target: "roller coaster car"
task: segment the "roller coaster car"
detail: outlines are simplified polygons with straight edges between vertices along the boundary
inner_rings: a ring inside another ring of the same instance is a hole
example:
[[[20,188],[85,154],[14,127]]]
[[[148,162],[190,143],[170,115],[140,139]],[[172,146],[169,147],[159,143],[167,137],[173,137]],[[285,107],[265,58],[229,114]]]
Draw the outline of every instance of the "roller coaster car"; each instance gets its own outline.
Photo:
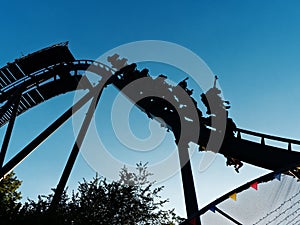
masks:
[[[125,74],[132,73],[136,68],[137,66],[134,62],[133,64],[127,65],[123,67],[114,74],[116,75]]]

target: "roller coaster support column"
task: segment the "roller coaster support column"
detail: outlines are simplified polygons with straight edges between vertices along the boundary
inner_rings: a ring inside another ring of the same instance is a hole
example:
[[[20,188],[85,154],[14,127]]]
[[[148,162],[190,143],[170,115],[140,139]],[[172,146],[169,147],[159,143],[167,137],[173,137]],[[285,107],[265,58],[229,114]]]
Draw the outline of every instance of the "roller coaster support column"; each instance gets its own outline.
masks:
[[[72,150],[65,167],[62,175],[55,191],[55,193],[52,202],[51,201],[50,212],[54,211],[60,200],[73,167],[80,149],[89,126],[93,116],[96,108],[99,101],[100,96],[103,90],[103,88],[101,88],[100,93],[96,89],[94,92],[95,94],[93,99],[89,107],[88,111],[81,127],[79,133],[73,146]]]
[[[12,170],[21,162],[31,153],[44,141],[54,132],[62,125],[75,113],[89,101],[93,96],[93,92],[91,91],[90,91],[64,113],[55,121],[26,146],[1,168],[0,169],[0,181],[2,180],[4,176]],[[93,89],[93,90],[97,88],[97,86]]]
[[[179,159],[180,157],[181,175],[184,193],[185,201],[187,216],[188,218],[192,216],[196,213],[198,212],[198,207],[197,200],[194,183],[191,166],[189,158],[188,145],[182,145],[178,144]],[[201,225],[200,217],[196,217],[196,224],[194,225]]]
[[[2,145],[0,155],[0,168],[4,167],[3,166],[3,164],[6,154],[7,150],[11,136],[15,121],[17,114],[18,109],[21,97],[21,94],[18,94],[13,104],[13,107],[11,117],[8,125],[7,128],[4,139]]]

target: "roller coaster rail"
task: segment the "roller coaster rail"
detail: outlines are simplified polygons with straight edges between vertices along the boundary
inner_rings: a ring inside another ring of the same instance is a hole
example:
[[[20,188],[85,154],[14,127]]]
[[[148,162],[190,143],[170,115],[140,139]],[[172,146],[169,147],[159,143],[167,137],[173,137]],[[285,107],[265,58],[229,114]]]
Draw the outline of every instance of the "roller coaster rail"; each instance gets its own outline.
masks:
[[[115,72],[122,73],[103,63],[92,60],[75,60],[66,43],[62,43],[36,52],[16,60],[0,69],[0,128],[8,123],[0,154],[0,180],[20,163],[63,124],[91,99],[90,110],[85,119],[82,129],[72,149],[54,196],[53,209],[61,196],[71,172],[80,148],[76,143],[82,143],[92,115],[98,102],[103,89],[112,84],[121,91],[133,78],[127,75],[122,82]],[[229,137],[225,136],[219,153],[260,167],[276,171],[291,165],[297,165],[290,169],[291,174],[299,177],[299,171],[296,166],[300,164],[300,152],[292,151],[292,144],[300,145],[300,141],[260,133],[236,128],[236,136]],[[56,96],[79,89],[89,90],[87,94],[71,107],[11,159],[4,166],[3,164],[10,140],[15,121],[18,116],[35,106]],[[174,134],[178,148],[181,167],[181,171],[187,214],[189,218],[198,212],[198,208],[192,172],[187,149],[187,145],[178,145],[181,129],[178,125],[178,114],[174,113],[175,107],[166,101],[153,98],[147,98],[135,104],[152,119],[159,115]],[[97,85],[93,86],[85,75],[86,71],[96,74],[102,78]],[[288,145],[288,150],[265,144],[265,139],[283,142]],[[243,134],[259,137],[262,141],[258,143],[241,138]],[[207,127],[201,126],[200,135],[212,132]],[[150,108],[148,106],[153,106],[153,102],[167,106],[168,112],[161,105]],[[189,106],[185,109],[176,108],[189,116]],[[145,75],[152,83],[153,79],[149,74]],[[195,224],[201,225],[199,217]],[[140,76],[142,71],[134,70]],[[171,92],[166,87],[165,94]],[[194,98],[190,97],[190,102],[195,102]],[[195,143],[200,145],[198,137]],[[192,122],[184,121],[187,125]],[[127,97],[132,98],[126,92]],[[136,80],[142,77],[135,77]]]
[[[292,144],[300,145],[300,141],[298,140],[297,140],[275,136],[261,133],[252,131],[239,128],[236,129],[237,133],[237,138],[238,138],[242,139],[241,134],[247,134],[253,136],[262,138],[261,139],[261,144],[265,144],[265,139],[273,140],[276,141],[286,143],[288,144],[288,149],[286,150],[292,151]]]

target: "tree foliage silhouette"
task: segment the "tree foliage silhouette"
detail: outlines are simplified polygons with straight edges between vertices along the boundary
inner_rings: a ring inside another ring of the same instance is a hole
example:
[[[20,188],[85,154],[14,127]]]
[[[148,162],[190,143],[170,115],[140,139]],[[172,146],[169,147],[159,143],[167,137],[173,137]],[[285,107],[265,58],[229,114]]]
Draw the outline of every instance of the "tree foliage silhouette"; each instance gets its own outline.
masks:
[[[131,172],[125,167],[120,170],[120,177],[118,181],[109,182],[104,178],[97,175],[90,181],[84,180],[79,185],[77,192],[73,192],[70,198],[65,191],[59,204],[56,208],[54,212],[49,212],[49,208],[53,195],[43,196],[39,196],[37,201],[30,200],[26,202],[20,211],[20,222],[34,224],[70,224],[74,225],[99,224],[120,224],[124,225],[135,224],[141,225],[156,224],[170,225],[174,224],[181,219],[175,215],[174,210],[165,210],[164,207],[168,200],[161,198],[160,193],[164,187],[154,187],[154,182],[150,182],[149,179],[152,174],[148,172],[146,164],[139,163],[136,168],[137,172]]]
[[[0,212],[1,224],[5,224],[6,221],[12,221],[15,217],[15,216],[18,212],[19,208],[21,207],[21,203],[17,202],[21,199],[21,193],[16,190],[20,187],[20,186],[22,182],[18,180],[14,172],[10,172],[5,178],[0,181]]]

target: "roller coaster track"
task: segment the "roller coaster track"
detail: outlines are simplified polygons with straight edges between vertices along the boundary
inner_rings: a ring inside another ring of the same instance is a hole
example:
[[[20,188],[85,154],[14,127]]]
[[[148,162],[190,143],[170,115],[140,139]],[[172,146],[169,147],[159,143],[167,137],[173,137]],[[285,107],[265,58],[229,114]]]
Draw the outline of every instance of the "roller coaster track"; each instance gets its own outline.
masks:
[[[13,99],[21,89],[22,95],[18,110],[17,115],[21,114],[35,106],[51,98],[67,92],[74,91],[77,89],[91,89],[91,85],[84,75],[76,75],[81,71],[85,71],[89,69],[90,72],[103,75],[114,72],[111,68],[99,62],[88,60],[75,60],[72,62],[64,63],[59,63],[40,70],[13,82],[6,86],[3,86],[0,90],[0,104],[3,104],[0,110],[0,128],[10,120],[11,116],[13,103],[12,99]],[[71,71],[75,74],[74,76],[63,74],[64,73],[70,73]],[[1,68],[1,72],[5,69]],[[81,79],[80,86],[78,86]]]
[[[116,71],[105,64],[91,60],[75,60],[72,62],[64,63],[59,63],[40,70],[13,82],[9,85],[5,86],[1,89],[0,103],[5,103],[0,110],[0,127],[4,126],[11,118],[14,98],[21,89],[23,90],[22,95],[17,114],[20,115],[33,107],[54,97],[64,93],[74,91],[77,89],[89,89],[93,88],[84,75],[77,75],[61,78],[54,78],[59,75],[63,67],[65,72],[72,72],[75,74],[79,74],[79,71],[90,71],[102,76],[108,76]],[[253,165],[272,170],[277,170],[293,163],[300,161],[300,153],[292,150],[292,144],[300,145],[300,141],[264,134],[243,129],[237,128],[237,137],[229,144],[226,139],[220,153],[236,158]],[[283,149],[273,146],[265,145],[265,139],[286,143],[287,149]],[[261,138],[261,142],[259,143],[242,139],[240,134],[245,134]],[[80,86],[78,86],[81,79]]]
[[[154,79],[148,74],[144,74],[140,71],[134,69],[134,73],[125,75],[121,71],[116,76],[116,70],[102,63],[91,60],[75,60],[66,43],[62,43],[18,59],[0,69],[0,128],[8,123],[6,134],[3,143],[0,155],[0,162],[2,167],[0,173],[0,177],[3,177],[23,160],[46,138],[50,135],[74,113],[91,98],[95,97],[96,89],[101,88],[98,92],[102,92],[103,88],[112,84],[130,98],[134,100],[135,96],[139,95],[143,98],[143,93],[155,86],[154,84],[160,83],[165,88],[160,88],[164,96],[169,95],[174,95],[174,89],[177,87],[164,85],[162,80]],[[275,171],[288,167],[290,165],[300,165],[300,152],[292,150],[292,145],[300,145],[300,141],[268,135],[237,128],[236,131],[236,136],[225,136],[219,152],[227,157],[231,157],[253,165]],[[11,160],[4,165],[3,164],[6,152],[16,117],[41,103],[61,94],[74,91],[79,89],[84,89],[88,90],[88,94],[75,104],[75,110],[71,108],[22,150]],[[191,98],[185,107],[180,107],[180,101],[169,102],[163,98],[153,97],[149,97],[145,94],[144,98],[136,102],[136,106],[146,113],[151,118],[159,117],[163,119],[166,125],[174,134],[177,145],[182,130],[185,126],[189,127],[192,122],[199,121],[200,131],[200,136],[190,138],[190,140],[202,146],[204,144],[199,140],[203,139],[201,135],[208,135],[214,132],[206,127],[197,117],[190,110],[196,106],[195,100]],[[147,78],[150,83],[141,89],[126,91],[125,88],[128,84],[141,78]],[[101,77],[100,83],[94,87],[89,81],[85,75],[86,71],[94,73]],[[286,144],[286,149],[264,144],[266,139],[282,142]],[[244,134],[261,138],[261,143],[253,142],[242,138]],[[180,120],[179,113],[189,119],[182,122],[186,125],[178,125]],[[295,168],[292,172],[296,176],[299,172]],[[185,136],[193,136],[193,130]],[[64,187],[67,177],[62,185]],[[169,90],[173,88],[173,92]]]

